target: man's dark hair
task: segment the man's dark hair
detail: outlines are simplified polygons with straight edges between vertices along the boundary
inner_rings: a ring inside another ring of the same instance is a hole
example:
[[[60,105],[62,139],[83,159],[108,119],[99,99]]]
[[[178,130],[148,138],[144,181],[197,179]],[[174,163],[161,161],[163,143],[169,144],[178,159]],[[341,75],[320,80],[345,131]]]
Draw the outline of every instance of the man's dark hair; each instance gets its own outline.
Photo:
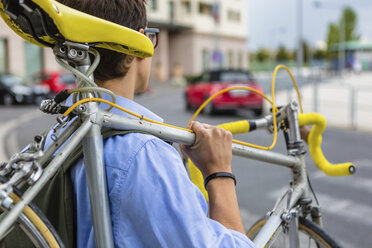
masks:
[[[147,26],[146,6],[146,0],[59,0],[59,2],[70,7],[88,14],[101,18],[138,31]],[[94,74],[95,79],[99,82],[103,82],[112,79],[125,76],[129,68],[129,67],[124,66],[124,61],[127,55],[106,49],[97,48],[101,56],[101,59],[99,65],[95,71]]]

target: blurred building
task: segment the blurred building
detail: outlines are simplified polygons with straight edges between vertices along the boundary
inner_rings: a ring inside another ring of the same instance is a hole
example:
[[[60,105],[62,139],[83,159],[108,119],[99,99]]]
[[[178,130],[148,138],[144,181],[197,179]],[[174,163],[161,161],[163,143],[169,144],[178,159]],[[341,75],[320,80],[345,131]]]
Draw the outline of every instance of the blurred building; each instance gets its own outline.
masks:
[[[345,57],[345,63],[346,69],[351,69],[358,72],[363,71],[372,71],[372,42],[364,40],[355,40],[351,41],[347,41],[343,43],[339,43],[331,45],[328,49],[333,57],[331,62],[331,70],[339,70],[339,57],[338,57],[340,50],[345,52],[346,56]]]
[[[22,39],[17,35],[7,26],[3,20],[0,20],[0,73],[6,72],[22,76],[26,76],[30,75],[35,72],[45,69],[51,70],[59,68],[57,64],[54,60],[54,56],[51,49],[42,48],[31,44]]]
[[[153,59],[152,79],[159,81],[166,81],[173,77],[177,78],[183,75],[196,74],[200,73],[204,70],[221,67],[228,68],[246,68],[248,63],[246,39],[247,37],[246,0],[148,0],[149,27],[156,27],[160,28],[159,45],[156,49]],[[12,31],[8,28],[4,22],[0,20],[0,72],[7,72],[23,76],[28,76],[35,72],[42,70],[53,70],[59,68],[50,49],[41,48],[33,45],[21,39]]]
[[[205,70],[222,67],[225,68],[247,68],[248,64],[247,46],[246,42],[247,36],[247,11],[246,0],[231,0],[227,1],[219,0],[150,0],[148,8],[149,26],[160,28],[159,47],[157,47],[153,60],[153,78],[162,81],[182,75],[198,74]]]

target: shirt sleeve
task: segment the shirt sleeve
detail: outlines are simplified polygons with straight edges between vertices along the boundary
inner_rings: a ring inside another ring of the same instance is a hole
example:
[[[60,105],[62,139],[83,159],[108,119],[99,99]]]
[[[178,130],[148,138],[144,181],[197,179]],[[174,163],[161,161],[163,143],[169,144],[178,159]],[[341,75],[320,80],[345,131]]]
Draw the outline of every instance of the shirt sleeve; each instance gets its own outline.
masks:
[[[111,193],[117,197],[109,196],[112,201],[113,225],[113,230],[115,237],[120,237],[115,241],[119,247],[226,247],[230,248],[237,247],[254,247],[253,243],[244,235],[236,231],[225,228],[222,224],[207,217],[207,204],[201,192],[189,179],[178,152],[172,147],[158,139],[150,139],[139,149],[137,153],[128,160],[129,168],[116,185]]]

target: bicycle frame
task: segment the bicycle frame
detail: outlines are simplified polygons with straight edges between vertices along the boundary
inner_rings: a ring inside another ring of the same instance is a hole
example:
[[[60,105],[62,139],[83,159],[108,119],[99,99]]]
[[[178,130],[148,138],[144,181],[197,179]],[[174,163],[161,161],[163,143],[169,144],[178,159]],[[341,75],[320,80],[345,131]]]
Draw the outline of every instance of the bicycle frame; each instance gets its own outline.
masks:
[[[167,141],[188,145],[192,145],[195,140],[195,135],[189,132],[145,121],[111,113],[99,108],[98,102],[87,102],[75,109],[78,118],[65,128],[59,136],[35,162],[43,166],[49,156],[56,155],[44,170],[40,178],[26,190],[22,199],[15,204],[0,223],[0,238],[4,235],[24,209],[57,171],[71,152],[82,142],[84,155],[84,159],[92,211],[93,226],[95,237],[95,243],[97,247],[114,247],[105,169],[103,159],[103,143],[101,133],[102,126],[120,130],[136,130],[148,133]],[[232,150],[234,155],[285,166],[292,170],[293,180],[290,194],[284,194],[271,213],[269,220],[255,240],[257,247],[263,247],[270,239],[283,221],[290,222],[293,226],[292,230],[297,230],[296,221],[291,221],[296,215],[292,210],[300,198],[308,197],[306,181],[306,171],[298,123],[298,112],[296,102],[293,102],[278,112],[278,122],[288,119],[290,133],[289,148],[289,155],[285,155],[275,152],[253,148],[233,143]],[[90,63],[88,52],[89,47],[85,47],[79,44],[68,43],[68,50],[64,52],[66,59],[74,62],[78,71],[88,74]],[[72,48],[82,52],[86,55],[73,59],[68,57]],[[271,118],[262,121],[258,128],[268,128],[273,124]],[[58,56],[63,56],[57,46],[53,52]],[[82,98],[89,98],[93,96],[89,93],[84,93]],[[67,123],[67,119],[65,123],[60,123],[60,128]],[[294,232],[294,240],[298,239]],[[295,242],[292,247],[297,247]]]
[[[101,128],[105,127],[122,130],[137,130],[151,134],[167,141],[176,142],[181,144],[192,145],[195,140],[195,135],[192,133],[152,123],[146,121],[115,114],[99,108],[97,103],[87,103],[85,108],[79,108],[79,117],[61,133],[57,140],[45,150],[45,155],[50,155],[55,153],[63,143],[66,143],[47,167],[39,180],[26,191],[23,197],[3,220],[0,226],[0,237],[4,234],[16,219],[26,205],[29,204],[39,191],[45,184],[55,173],[67,157],[77,146],[82,140],[84,147],[84,156],[90,193],[92,209],[93,223],[96,240],[96,245],[100,247],[110,247],[110,243],[113,244],[111,230],[111,220],[109,211],[106,178],[103,162]],[[299,199],[308,196],[306,181],[306,174],[305,163],[303,155],[297,156],[284,155],[279,153],[261,150],[237,144],[233,144],[233,154],[239,156],[280,165],[290,168],[292,170],[293,180],[292,188],[293,192],[287,204],[288,198],[284,195],[273,210],[268,222],[254,241],[258,247],[263,247],[273,235],[283,220],[282,219],[283,213],[293,208]],[[45,156],[38,161],[42,164]]]

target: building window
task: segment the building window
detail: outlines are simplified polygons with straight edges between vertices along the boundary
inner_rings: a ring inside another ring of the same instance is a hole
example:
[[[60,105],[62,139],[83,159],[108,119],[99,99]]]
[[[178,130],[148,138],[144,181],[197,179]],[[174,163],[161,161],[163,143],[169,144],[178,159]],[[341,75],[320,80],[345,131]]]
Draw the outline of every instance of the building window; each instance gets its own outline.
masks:
[[[25,48],[26,68],[26,75],[28,76],[43,69],[43,55],[42,48],[38,46],[32,44],[28,42],[25,42]]]
[[[6,73],[7,71],[8,60],[7,55],[7,40],[5,39],[0,39],[0,73]]]
[[[241,18],[241,15],[239,11],[231,10],[232,9],[228,10],[227,17],[228,20],[234,22],[240,22]]]
[[[169,12],[170,22],[172,23],[174,22],[175,14],[175,5],[173,1],[170,1],[169,4]]]
[[[150,10],[155,11],[158,9],[158,4],[157,0],[150,0],[149,2],[149,6]]]
[[[234,68],[234,55],[232,51],[228,51],[227,56],[228,57],[227,60],[228,64],[228,68]]]
[[[181,2],[182,12],[186,14],[190,14],[191,12],[191,2],[189,1],[183,1]]]
[[[210,60],[208,51],[205,49],[203,49],[202,52],[202,66],[203,72],[207,71],[209,68],[209,60]]]
[[[238,61],[237,59],[238,69],[243,69],[243,54],[240,52],[238,52],[238,59],[237,57]]]
[[[211,4],[203,3],[199,3],[199,12],[201,15],[212,16],[212,6]]]

